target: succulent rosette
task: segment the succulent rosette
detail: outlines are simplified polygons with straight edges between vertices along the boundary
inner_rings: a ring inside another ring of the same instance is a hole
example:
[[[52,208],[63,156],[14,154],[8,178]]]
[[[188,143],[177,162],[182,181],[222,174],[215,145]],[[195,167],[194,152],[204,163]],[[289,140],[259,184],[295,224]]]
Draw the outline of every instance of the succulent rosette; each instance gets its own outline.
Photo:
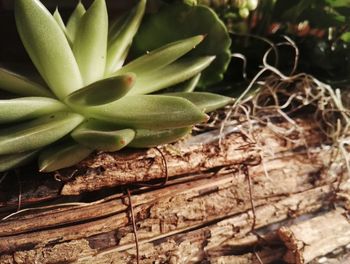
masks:
[[[26,50],[45,83],[41,84],[7,70],[0,68],[0,88],[15,95],[10,99],[0,100],[0,123],[4,128],[0,129],[0,171],[12,169],[38,157],[40,171],[48,172],[71,166],[82,160],[95,150],[112,152],[127,147],[150,147],[175,141],[189,133],[193,125],[207,120],[206,112],[219,108],[230,102],[231,98],[209,93],[190,92],[198,81],[200,72],[210,65],[215,56],[184,56],[203,41],[204,35],[198,35],[168,43],[137,58],[125,63],[133,39],[137,32],[144,14],[146,1],[142,0],[128,13],[122,16],[109,26],[106,4],[104,0],[95,0],[87,11],[82,3],[78,4],[65,25],[57,9],[52,15],[39,0],[15,0],[15,15],[18,32]],[[158,94],[161,90],[179,84],[184,92]]]

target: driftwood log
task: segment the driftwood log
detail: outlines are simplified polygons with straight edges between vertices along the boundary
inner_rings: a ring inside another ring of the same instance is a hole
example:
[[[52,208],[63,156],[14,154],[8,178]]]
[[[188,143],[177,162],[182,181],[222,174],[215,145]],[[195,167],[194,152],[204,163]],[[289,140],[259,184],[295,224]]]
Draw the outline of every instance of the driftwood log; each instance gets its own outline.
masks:
[[[175,144],[155,149],[95,154],[75,167],[61,171],[55,175],[31,175],[29,168],[3,176],[0,185],[0,215],[3,219],[0,223],[0,263],[136,263],[138,257],[140,263],[278,263],[307,263],[323,257],[337,264],[349,256],[350,224],[348,216],[350,189],[344,156],[329,145],[314,121],[305,117],[296,119],[294,123],[279,123],[278,129],[256,124],[248,124],[237,127],[227,127],[222,133],[214,130],[197,135]],[[342,252],[342,260],[337,258],[336,251]]]

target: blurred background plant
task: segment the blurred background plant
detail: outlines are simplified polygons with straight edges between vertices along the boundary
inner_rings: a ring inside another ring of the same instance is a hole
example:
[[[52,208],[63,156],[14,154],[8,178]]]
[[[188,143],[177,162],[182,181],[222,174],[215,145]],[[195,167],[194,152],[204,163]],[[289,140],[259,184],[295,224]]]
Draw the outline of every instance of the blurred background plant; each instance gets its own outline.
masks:
[[[350,0],[297,0],[293,1],[285,0],[198,0],[199,3],[211,6],[225,22],[232,34],[232,53],[242,53],[247,58],[247,75],[254,75],[257,71],[257,67],[262,64],[262,58],[268,48],[274,43],[284,41],[282,37],[287,36],[293,40],[300,52],[297,71],[311,74],[323,81],[335,86],[345,88],[349,86],[350,76]],[[281,70],[290,70],[294,61],[295,53],[292,47],[280,47],[278,52],[279,58],[277,68]],[[235,83],[244,75],[238,69],[242,69],[242,61],[233,60],[227,73],[232,75],[226,78]],[[270,61],[276,61],[271,52]]]

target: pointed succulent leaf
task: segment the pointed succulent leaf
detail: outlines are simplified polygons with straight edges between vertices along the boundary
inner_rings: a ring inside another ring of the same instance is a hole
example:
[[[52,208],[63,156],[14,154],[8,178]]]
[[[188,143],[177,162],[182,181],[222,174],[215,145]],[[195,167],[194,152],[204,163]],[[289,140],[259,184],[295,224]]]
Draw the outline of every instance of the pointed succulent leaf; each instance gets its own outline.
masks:
[[[169,88],[168,90],[174,92],[193,92],[195,89],[200,79],[201,75],[201,72],[190,79],[184,82],[180,83],[179,84]]]
[[[92,149],[82,146],[70,139],[51,145],[42,151],[41,152],[38,159],[39,167],[40,172],[50,172],[69,167],[74,165],[78,163],[90,155],[93,151]]]
[[[58,8],[56,8],[54,12],[53,16],[59,26],[64,33],[66,33],[66,28],[62,18],[59,12]]]
[[[201,76],[201,73],[200,73],[196,75],[189,80],[182,84],[183,85],[179,87],[179,91],[180,90],[183,92],[193,92],[198,84]]]
[[[19,34],[26,49],[34,64],[50,88],[59,98],[63,98],[68,94],[81,87],[82,83],[80,72],[68,42],[63,32],[53,17],[50,13],[39,0],[15,0],[15,17]]]
[[[134,130],[130,129],[112,130],[97,125],[93,122],[86,122],[77,127],[71,134],[74,140],[80,144],[90,148],[110,152],[119,150],[127,145],[134,138],[135,134]]]
[[[69,18],[67,24],[66,29],[69,40],[70,38],[71,43],[74,43],[75,38],[79,27],[80,25],[81,19],[85,13],[86,11],[82,3],[81,4],[80,0],[72,14]]]
[[[132,73],[122,75],[113,77],[98,81],[87,86],[74,92],[68,96],[65,100],[68,104],[72,105],[85,106],[92,106],[101,105],[105,104],[110,103],[122,97],[129,92],[133,85],[135,81],[136,76]]]
[[[146,148],[158,146],[159,145],[171,143],[176,141],[182,138],[191,132],[192,128],[193,127],[185,127],[181,128],[172,129],[164,130],[157,130],[137,129],[135,130],[136,134],[135,138],[128,144],[128,147],[142,148]]]
[[[156,129],[167,129],[188,126],[205,121],[209,118],[189,101],[182,98],[159,95],[138,95],[136,96],[127,96],[115,102],[101,106],[89,108],[88,116],[116,124],[136,129],[137,128]]]
[[[62,18],[59,12],[58,8],[56,8],[55,13],[54,11],[53,16],[59,26],[65,35],[70,45],[71,47],[72,45],[72,41],[67,32],[67,30]]]
[[[10,71],[0,68],[0,89],[13,93],[24,96],[34,96],[53,97],[53,95],[50,90],[47,89],[39,84],[32,81],[23,76],[21,76]]]
[[[133,88],[128,95],[143,94],[151,93],[185,81],[201,72],[204,69],[216,58],[212,56],[206,56],[208,57],[190,58],[181,59],[155,72],[145,75],[139,74],[135,84]]]
[[[119,27],[116,26],[112,28],[109,35],[107,56],[106,73],[107,76],[117,70],[124,62],[126,56],[125,55],[129,49],[131,45],[133,39],[138,29],[144,14],[146,4],[146,0],[140,0],[137,6],[127,15],[125,19],[120,20],[115,23]]]
[[[34,150],[34,151],[25,152],[21,153],[5,155],[0,155],[0,172],[2,172],[18,167],[27,163],[34,159],[38,152],[38,150]]]
[[[177,93],[165,93],[164,95],[184,98],[190,101],[194,104],[201,110],[207,113],[215,110],[219,108],[223,107],[233,101],[233,99],[232,98],[216,94],[204,92],[194,92],[190,93],[184,92],[179,92]]]
[[[9,128],[1,129],[0,132],[0,155],[7,154],[13,154],[41,148],[56,141],[64,136],[72,130],[83,121],[83,117],[77,114],[64,112],[61,112],[42,117],[35,120],[26,122]]]
[[[204,35],[197,36],[185,39],[170,43],[148,53],[134,60],[116,72],[118,74],[126,72],[133,72],[138,75],[146,75],[152,72],[154,72],[175,61],[182,56],[191,50],[197,45],[204,39]]]
[[[45,115],[61,111],[68,111],[67,107],[59,101],[54,99],[42,97],[22,97],[24,98],[19,98],[3,100],[0,100],[0,124],[20,121],[32,119]]]
[[[95,0],[88,10],[86,12],[81,19],[75,40],[74,39],[73,49],[85,86],[102,78],[104,75],[106,61],[108,26],[108,18],[105,0]]]
[[[191,56],[210,56],[215,55],[217,59],[207,68],[203,72],[201,79],[198,85],[201,87],[209,85],[221,80],[231,58],[231,54],[230,49],[231,39],[224,24],[213,10],[205,6],[201,5],[192,6],[182,3],[184,1],[176,1],[176,3],[164,5],[155,13],[147,14],[144,19],[137,34],[134,39],[131,51],[134,57],[141,56],[147,51],[153,50],[162,46],[167,43],[192,36],[201,34],[206,36],[205,40],[197,48],[190,52]]]

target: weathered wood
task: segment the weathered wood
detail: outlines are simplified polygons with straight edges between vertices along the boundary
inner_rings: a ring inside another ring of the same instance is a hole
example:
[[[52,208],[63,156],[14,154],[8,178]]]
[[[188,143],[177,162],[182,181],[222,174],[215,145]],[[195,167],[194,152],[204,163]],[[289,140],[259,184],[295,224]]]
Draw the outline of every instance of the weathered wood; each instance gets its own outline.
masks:
[[[139,220],[147,220],[146,229],[151,228],[157,225],[162,230],[157,230],[155,235],[149,231],[145,232],[145,236],[153,236],[179,229],[189,228],[231,214],[242,212],[250,207],[246,175],[238,171],[234,174],[220,175],[215,175],[211,177],[177,184],[168,187],[166,191],[160,189],[133,196],[132,202]],[[60,242],[94,235],[119,228],[119,233],[123,233],[123,226],[129,226],[129,221],[126,214],[127,204],[124,196],[116,200],[108,201],[104,203],[87,206],[74,207],[69,209],[54,211],[50,214],[40,215],[33,214],[29,216],[0,223],[0,251],[12,251],[19,247],[41,244],[43,240],[47,244],[53,241]],[[315,186],[332,183],[335,179],[334,174],[322,173],[324,162],[328,163],[329,155],[326,151],[309,156],[305,153],[290,155],[286,154],[272,160],[265,161],[265,168],[268,172],[267,176],[261,167],[251,169],[251,176],[254,181],[253,185],[254,191],[253,199],[257,205],[275,201],[281,196],[304,191]],[[127,238],[121,238],[120,243],[124,244]],[[58,227],[69,224],[71,225],[64,227]],[[53,229],[46,229],[49,227],[56,227]],[[315,174],[318,178],[315,182]],[[29,236],[26,232],[31,232]]]
[[[56,196],[82,194],[90,191],[111,188],[117,193],[106,192],[102,199],[84,203],[84,195],[73,197],[73,203],[60,205],[56,202],[42,209],[25,211],[0,222],[0,263],[131,263],[135,263],[136,257],[134,236],[130,216],[130,202],[124,190],[130,188],[142,263],[244,263],[271,263],[279,259],[287,252],[284,244],[276,235],[276,230],[282,226],[290,227],[288,219],[307,214],[314,214],[322,210],[331,210],[339,180],[345,180],[348,176],[343,157],[328,146],[322,145],[323,137],[313,122],[307,119],[296,120],[303,129],[294,131],[291,123],[280,124],[281,128],[292,131],[287,137],[281,137],[267,127],[252,126],[252,138],[234,128],[223,139],[220,146],[216,132],[210,132],[161,149],[167,162],[169,180],[162,186],[145,187],[126,185],[124,189],[114,187],[130,183],[160,180],[164,177],[163,161],[159,152],[155,150],[114,153],[110,154],[101,153],[77,165],[73,170],[78,169],[75,180],[62,183],[62,194],[57,190]],[[338,196],[347,197],[350,188],[343,188]],[[253,224],[264,240],[259,239],[252,232]],[[252,182],[249,186],[247,171]],[[254,206],[255,217],[253,217],[252,202]]]
[[[287,227],[282,227],[278,232],[288,249],[288,251],[285,255],[284,258],[287,263],[307,263],[318,256],[322,256],[340,247],[350,244],[350,221],[346,211],[340,209],[338,210],[334,210],[325,214],[297,224]]]
[[[141,238],[145,238],[145,231],[148,229],[154,236],[141,240],[140,251],[145,263],[150,263],[161,260],[168,261],[172,259],[182,260],[184,262],[173,262],[176,263],[188,263],[184,260],[201,260],[207,258],[212,259],[216,258],[219,250],[223,248],[228,252],[234,252],[241,248],[247,248],[246,244],[251,244],[251,250],[257,242],[256,236],[250,236],[248,243],[246,235],[251,231],[253,218],[252,211],[249,210],[240,214],[230,216],[225,219],[203,226],[198,226],[195,230],[187,232],[180,230],[168,232],[162,234],[148,228],[145,223],[139,223],[140,227],[139,234]],[[131,230],[123,237],[127,240],[120,245],[105,249],[105,247],[113,245],[112,238],[116,239],[119,235],[114,232],[108,233],[103,233],[97,236],[88,237],[72,242],[58,243],[52,247],[41,247],[27,251],[23,251],[19,250],[12,255],[5,256],[9,259],[14,258],[17,263],[34,263],[34,259],[38,259],[39,263],[52,263],[48,261],[53,259],[58,263],[61,261],[75,261],[78,263],[104,263],[108,259],[121,259],[132,263],[135,259],[135,245],[132,240]],[[327,196],[331,193],[331,187],[327,185],[296,194],[271,204],[260,205],[256,209],[256,228],[258,230],[264,226],[281,221],[288,218],[291,214],[295,216],[304,214],[316,211],[327,206],[326,201]],[[283,252],[283,247],[277,251]],[[159,226],[153,226],[158,230]],[[119,243],[115,239],[114,243]]]
[[[18,175],[8,175],[0,185],[0,218],[1,211],[16,210],[20,201],[21,207],[30,206],[47,201],[59,200],[63,202],[73,200],[70,198],[62,199],[62,195],[68,196],[81,194],[85,192],[114,187],[129,183],[157,180],[164,180],[165,174],[163,160],[159,152],[154,149],[147,150],[129,150],[112,153],[98,153],[70,169],[60,171],[62,182],[55,181],[52,174],[38,174],[35,167],[24,168],[19,171]],[[239,131],[247,129],[246,125],[235,127],[228,127],[224,132],[220,146],[217,142],[219,132],[215,131],[198,135],[176,144],[164,146],[160,148],[167,163],[168,177],[180,177],[196,175],[196,172],[202,173],[208,170],[219,169],[227,165],[238,165],[242,162],[248,162],[255,158],[259,159],[261,155],[270,157],[279,153],[308,146],[318,146],[323,139],[322,135],[310,118],[302,118],[295,121],[300,128],[296,129],[294,124],[282,123],[278,125],[287,131],[294,131],[286,138],[282,138],[268,127],[254,125],[252,130],[255,136],[254,140],[247,138],[245,134]],[[65,182],[73,174],[73,180]]]
[[[250,140],[246,135],[241,133],[242,127],[228,128],[226,132],[231,132],[221,143],[215,142],[219,135],[219,131],[212,131],[178,143],[170,146],[165,146],[160,148],[164,154],[167,165],[167,173],[169,177],[192,173],[197,173],[219,167],[241,164],[248,161],[260,158],[260,152],[278,153],[300,147],[311,146],[318,145],[322,139],[322,135],[313,121],[307,119],[296,119],[296,124],[302,128],[299,132],[296,129],[290,136],[289,140],[280,137],[267,127],[253,126],[252,137],[255,137],[255,141]],[[143,152],[127,152],[105,153],[96,156],[81,163],[76,169],[83,172],[82,176],[77,176],[74,180],[66,183],[62,189],[61,194],[66,195],[76,195],[88,191],[92,191],[107,187],[111,187],[123,184],[149,181],[165,177],[162,157],[154,148]],[[295,125],[288,123],[283,123],[279,125],[285,130],[292,129]]]

